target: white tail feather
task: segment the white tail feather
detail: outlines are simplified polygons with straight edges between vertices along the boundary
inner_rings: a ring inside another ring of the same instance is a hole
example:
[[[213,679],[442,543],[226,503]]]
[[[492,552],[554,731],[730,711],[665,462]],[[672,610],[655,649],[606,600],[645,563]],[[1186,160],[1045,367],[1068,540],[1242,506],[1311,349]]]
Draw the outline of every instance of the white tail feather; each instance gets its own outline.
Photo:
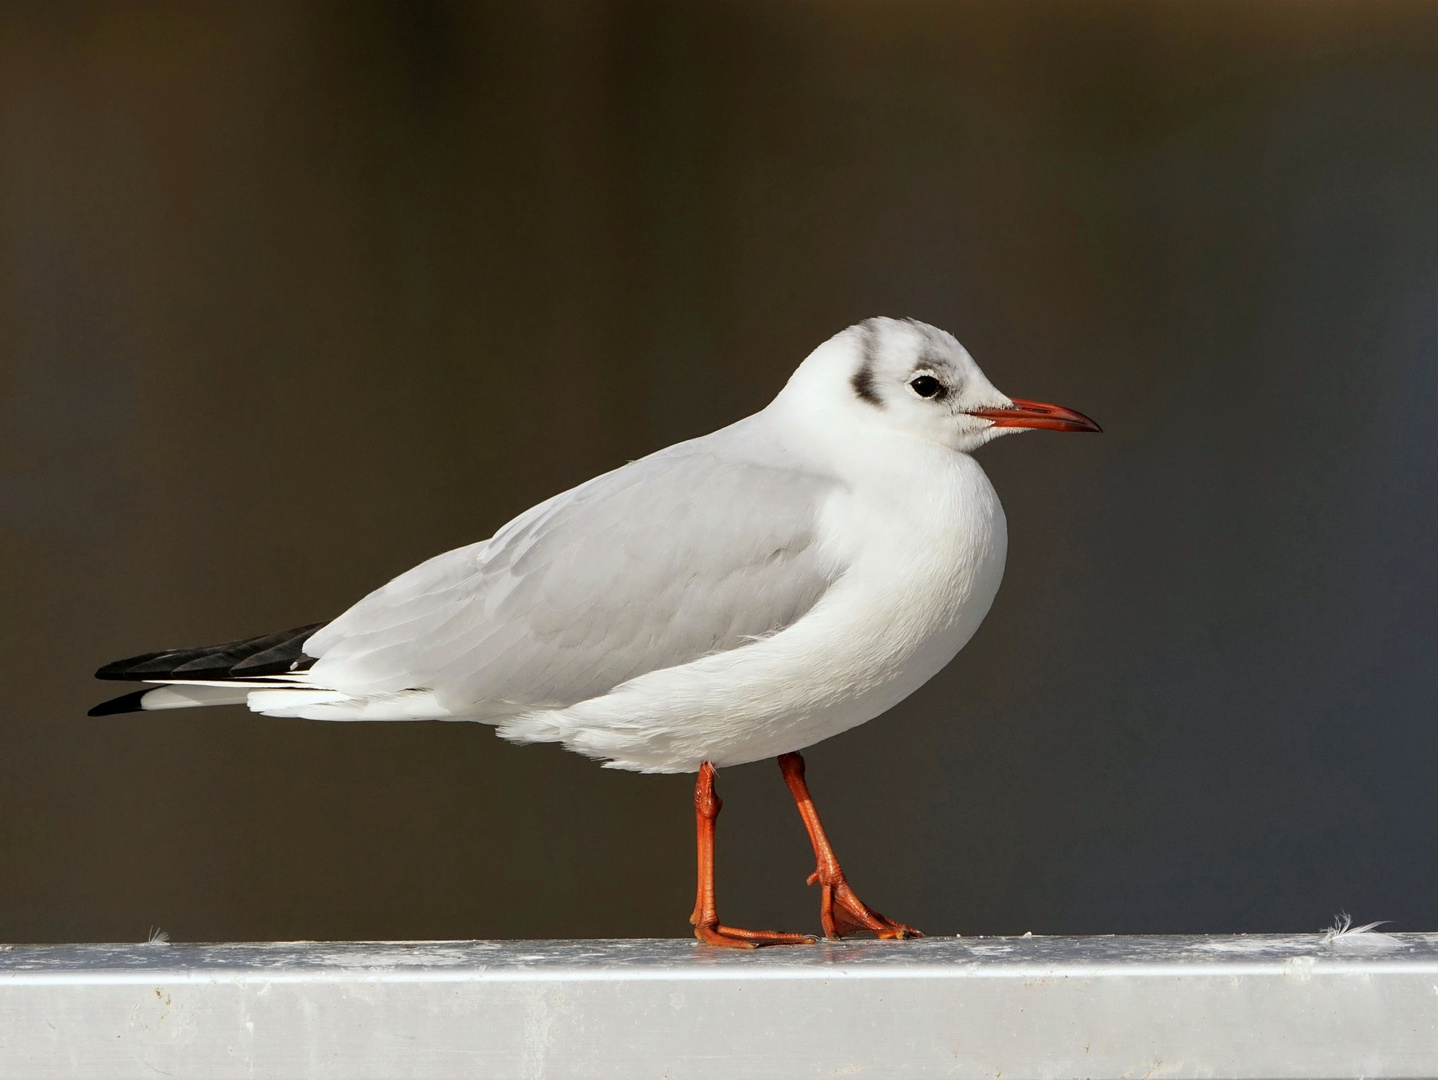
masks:
[[[163,710],[229,704],[246,704],[249,691],[243,688],[201,685],[172,684],[158,687],[144,694],[140,701],[141,708],[145,711]]]

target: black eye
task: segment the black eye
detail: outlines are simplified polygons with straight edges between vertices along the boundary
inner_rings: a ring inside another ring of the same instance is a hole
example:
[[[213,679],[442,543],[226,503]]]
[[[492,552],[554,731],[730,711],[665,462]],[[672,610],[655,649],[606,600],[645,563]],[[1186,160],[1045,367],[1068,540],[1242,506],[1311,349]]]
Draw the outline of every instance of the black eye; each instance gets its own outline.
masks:
[[[910,381],[909,386],[920,396],[924,398],[933,398],[943,392],[943,386],[939,380],[929,375],[920,375]]]

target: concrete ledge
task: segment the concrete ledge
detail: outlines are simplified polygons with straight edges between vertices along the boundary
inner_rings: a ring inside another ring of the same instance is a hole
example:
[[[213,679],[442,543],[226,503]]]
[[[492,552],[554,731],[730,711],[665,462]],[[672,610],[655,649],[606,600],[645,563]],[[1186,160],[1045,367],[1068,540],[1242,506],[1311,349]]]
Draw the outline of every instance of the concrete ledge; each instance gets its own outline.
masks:
[[[645,1077],[702,1078],[870,1076],[1029,1077],[1438,1077],[1438,934],[1289,936],[928,939],[909,943],[861,942],[732,954],[679,940],[91,946],[0,947],[0,1077]]]

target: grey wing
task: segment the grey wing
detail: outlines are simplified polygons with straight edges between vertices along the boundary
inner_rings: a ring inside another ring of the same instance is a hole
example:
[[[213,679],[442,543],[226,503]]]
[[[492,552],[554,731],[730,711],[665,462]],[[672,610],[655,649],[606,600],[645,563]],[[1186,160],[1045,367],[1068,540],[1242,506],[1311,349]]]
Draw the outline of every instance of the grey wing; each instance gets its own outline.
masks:
[[[499,715],[529,708],[561,708],[602,694],[630,678],[740,646],[785,628],[812,608],[841,569],[828,564],[817,542],[818,512],[835,481],[799,470],[749,461],[722,460],[683,444],[609,473],[536,507],[486,541],[432,559],[381,588],[310,638],[304,651],[320,658],[308,674],[314,682],[357,695],[426,688],[454,715]]]

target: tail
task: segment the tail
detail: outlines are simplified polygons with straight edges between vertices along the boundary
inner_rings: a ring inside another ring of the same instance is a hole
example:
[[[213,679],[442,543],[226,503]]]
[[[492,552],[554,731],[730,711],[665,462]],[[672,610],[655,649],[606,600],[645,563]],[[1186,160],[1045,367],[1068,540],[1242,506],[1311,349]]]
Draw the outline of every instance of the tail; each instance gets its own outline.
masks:
[[[107,664],[95,672],[98,679],[164,684],[108,700],[89,710],[90,717],[144,711],[226,704],[245,704],[252,690],[293,684],[288,677],[308,669],[316,659],[302,652],[303,643],[325,623],[321,622],[281,632],[204,647],[153,652]]]

